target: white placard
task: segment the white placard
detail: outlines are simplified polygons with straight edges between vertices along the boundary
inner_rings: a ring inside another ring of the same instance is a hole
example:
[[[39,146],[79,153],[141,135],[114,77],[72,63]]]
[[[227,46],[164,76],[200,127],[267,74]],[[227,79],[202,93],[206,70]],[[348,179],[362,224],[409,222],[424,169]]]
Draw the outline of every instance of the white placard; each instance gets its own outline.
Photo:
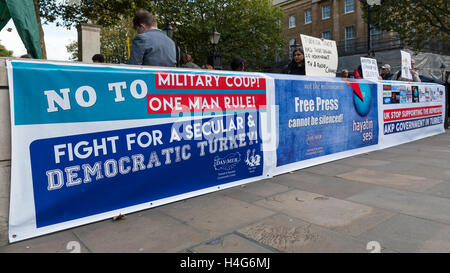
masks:
[[[401,51],[401,63],[402,61],[401,70],[401,77],[404,78],[412,80],[411,67],[411,57],[410,53],[403,51]]]
[[[377,61],[376,59],[370,58],[361,57],[361,64],[363,76],[364,79],[374,80],[378,80],[379,74],[378,70]]]
[[[321,39],[301,34],[300,37],[301,37],[302,45],[304,50],[306,75],[311,76],[319,76],[336,77],[336,73],[338,65],[338,55],[337,51],[336,42],[332,40]]]

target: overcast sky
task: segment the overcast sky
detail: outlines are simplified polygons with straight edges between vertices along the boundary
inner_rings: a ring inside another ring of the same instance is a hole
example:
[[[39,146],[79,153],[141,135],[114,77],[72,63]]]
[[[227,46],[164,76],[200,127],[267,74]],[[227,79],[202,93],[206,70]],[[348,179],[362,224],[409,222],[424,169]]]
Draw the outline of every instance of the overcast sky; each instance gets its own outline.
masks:
[[[55,24],[50,24],[48,25],[43,25],[44,34],[44,38],[46,46],[47,58],[49,60],[62,60],[66,61],[69,60],[70,54],[66,50],[66,46],[72,41],[77,41],[77,31],[74,27],[69,30],[63,27],[56,27]],[[0,43],[4,45],[8,50],[13,50],[13,57],[19,57],[22,55],[27,53],[25,48],[17,32],[12,20],[10,20],[6,26],[0,31]],[[8,28],[12,28],[11,32],[6,31]]]

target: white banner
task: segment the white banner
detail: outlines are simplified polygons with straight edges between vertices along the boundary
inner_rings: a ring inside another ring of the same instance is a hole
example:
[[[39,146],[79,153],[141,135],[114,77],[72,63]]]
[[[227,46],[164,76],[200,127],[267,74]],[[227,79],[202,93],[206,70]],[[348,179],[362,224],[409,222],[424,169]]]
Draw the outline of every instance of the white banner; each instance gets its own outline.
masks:
[[[7,62],[11,109],[12,153],[9,240],[13,242],[149,208],[242,184],[253,182],[270,177],[273,150],[271,140],[265,137],[273,134],[268,123],[274,121],[268,116],[267,89],[274,86],[270,77],[257,73],[238,73],[226,71],[193,71],[145,67],[53,63],[26,61]]]
[[[441,85],[426,83],[411,83],[395,81],[384,81],[378,85],[379,90],[378,93],[384,95],[379,100],[380,142],[380,148],[385,148],[405,143],[433,135],[445,132],[444,126],[445,110],[445,87]]]
[[[290,171],[354,155],[400,144],[443,132],[445,89],[442,85],[391,81],[374,81],[328,77],[299,77],[293,75],[186,70],[123,66],[75,64],[15,60],[7,62],[11,113],[12,153],[9,240],[13,242],[153,207],[242,184],[257,181]]]

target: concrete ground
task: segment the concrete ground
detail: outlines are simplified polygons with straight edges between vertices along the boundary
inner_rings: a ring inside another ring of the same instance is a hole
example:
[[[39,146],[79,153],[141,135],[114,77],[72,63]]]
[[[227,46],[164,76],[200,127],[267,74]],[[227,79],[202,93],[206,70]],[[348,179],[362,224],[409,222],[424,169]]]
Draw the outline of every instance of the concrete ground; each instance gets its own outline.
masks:
[[[383,252],[450,252],[450,130],[446,133],[387,149],[360,155],[296,171],[266,180],[232,188],[147,210],[130,214],[120,220],[106,220],[0,247],[0,252],[69,252],[79,250],[83,252],[164,252],[234,253],[309,252],[370,252],[379,250]],[[7,227],[0,227],[1,238],[6,238]]]

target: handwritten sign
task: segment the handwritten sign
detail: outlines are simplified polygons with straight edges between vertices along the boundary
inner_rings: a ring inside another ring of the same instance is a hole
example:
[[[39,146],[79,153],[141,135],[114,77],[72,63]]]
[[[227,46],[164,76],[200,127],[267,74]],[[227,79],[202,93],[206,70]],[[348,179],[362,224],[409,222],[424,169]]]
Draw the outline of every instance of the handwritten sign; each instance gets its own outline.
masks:
[[[331,40],[321,39],[301,34],[301,39],[304,51],[305,59],[305,63],[306,75],[311,76],[322,76],[335,77],[337,69],[338,63],[338,55],[337,51],[336,42]]]
[[[406,52],[401,50],[401,63],[402,61],[401,70],[401,77],[404,78],[412,80],[411,67],[411,58],[410,53]]]
[[[361,65],[364,79],[374,80],[378,80],[379,74],[378,70],[377,63],[376,59],[370,58],[361,57]]]

